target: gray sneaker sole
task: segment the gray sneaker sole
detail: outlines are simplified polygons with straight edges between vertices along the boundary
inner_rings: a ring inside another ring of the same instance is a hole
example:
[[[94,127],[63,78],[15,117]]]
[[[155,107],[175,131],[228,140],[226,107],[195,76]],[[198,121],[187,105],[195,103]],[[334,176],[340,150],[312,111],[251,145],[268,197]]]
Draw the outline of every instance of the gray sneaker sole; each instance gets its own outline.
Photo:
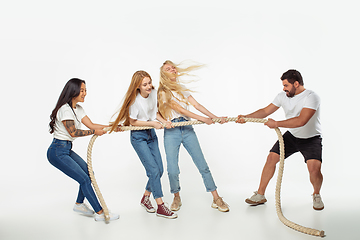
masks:
[[[85,212],[78,210],[73,209],[73,211],[82,215],[92,217],[94,214],[94,212],[90,213],[92,212]]]
[[[324,207],[320,208],[313,207],[314,210],[318,210],[319,211],[324,209]]]
[[[249,199],[246,199],[245,202],[253,206],[255,206],[263,204],[266,202],[268,201],[265,199],[264,199],[258,202],[253,201]]]

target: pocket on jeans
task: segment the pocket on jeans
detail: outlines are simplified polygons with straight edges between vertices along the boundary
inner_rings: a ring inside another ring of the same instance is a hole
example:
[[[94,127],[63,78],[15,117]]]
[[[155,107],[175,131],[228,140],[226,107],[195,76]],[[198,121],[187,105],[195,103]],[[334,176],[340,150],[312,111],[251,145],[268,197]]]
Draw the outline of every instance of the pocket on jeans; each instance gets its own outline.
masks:
[[[131,134],[131,140],[134,141],[144,141],[146,138],[140,133],[134,133],[136,134]]]

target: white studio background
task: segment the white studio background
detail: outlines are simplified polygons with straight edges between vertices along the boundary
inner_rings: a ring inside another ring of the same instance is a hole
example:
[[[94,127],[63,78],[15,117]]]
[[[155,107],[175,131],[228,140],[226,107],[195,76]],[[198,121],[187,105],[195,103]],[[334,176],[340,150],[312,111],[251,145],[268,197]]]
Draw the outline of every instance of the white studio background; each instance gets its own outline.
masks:
[[[157,238],[180,239],[187,237],[199,239],[242,239],[311,239],[315,238],[286,228],[277,218],[274,204],[275,176],[267,190],[268,205],[255,209],[250,208],[243,202],[257,187],[261,171],[269,149],[276,140],[276,132],[258,124],[250,123],[243,125],[229,123],[225,125],[195,126],[200,143],[221,194],[232,210],[226,214],[216,213],[210,208],[211,196],[204,191],[201,178],[186,152],[182,150],[180,154],[182,193],[184,206],[177,219],[172,221],[150,217],[138,206],[146,181],[145,172],[129,142],[129,132],[101,136],[94,144],[93,157],[94,167],[100,188],[110,209],[120,214],[120,220],[107,225],[72,214],[72,205],[75,200],[78,186],[48,163],[45,153],[53,138],[48,132],[49,116],[65,83],[71,78],[76,77],[86,80],[88,93],[83,107],[93,122],[107,124],[121,103],[134,72],[141,69],[149,72],[158,88],[159,68],[166,59],[176,62],[191,60],[207,65],[196,73],[200,80],[191,85],[196,99],[216,115],[231,117],[252,112],[269,104],[282,89],[280,75],[291,67],[302,72],[306,88],[314,90],[322,98],[321,113],[324,140],[323,163],[324,182],[322,192],[325,208],[322,212],[315,212],[310,208],[312,188],[301,155],[294,155],[285,165],[282,196],[285,217],[302,225],[324,229],[328,239],[356,239],[355,229],[360,223],[359,195],[357,188],[360,178],[358,172],[360,165],[357,151],[359,131],[356,93],[359,89],[359,16],[356,1],[271,1],[213,0],[151,1],[67,1],[13,1],[0,1],[0,38],[1,120],[2,132],[0,181],[2,213],[0,219],[0,239],[120,239]],[[86,160],[86,150],[90,137],[75,140],[74,150]],[[162,179],[165,202],[172,203],[166,171]],[[159,129],[160,148],[165,168],[166,164],[161,133]],[[284,115],[282,109],[270,117],[278,120],[283,119]]]

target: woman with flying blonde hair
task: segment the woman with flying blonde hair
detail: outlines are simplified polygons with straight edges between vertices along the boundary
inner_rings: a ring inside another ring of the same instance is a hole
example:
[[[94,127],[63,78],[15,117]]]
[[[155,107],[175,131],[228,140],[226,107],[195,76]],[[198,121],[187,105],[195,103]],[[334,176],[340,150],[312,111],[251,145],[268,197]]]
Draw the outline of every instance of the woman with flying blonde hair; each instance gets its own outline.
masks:
[[[115,130],[120,123],[124,123],[125,126],[131,125],[134,126],[150,126],[161,130],[165,126],[171,128],[171,123],[162,118],[157,109],[157,94],[152,84],[152,80],[149,74],[144,71],[138,71],[134,73],[123,103],[119,113],[116,119],[112,124],[111,131]],[[155,215],[172,219],[177,217],[177,215],[168,209],[165,205],[162,199],[163,195],[160,179],[163,173],[163,164],[158,145],[158,139],[154,129],[149,129],[147,130],[132,130],[130,139],[132,145],[139,157],[146,171],[148,177],[148,181],[142,198],[140,202],[147,212],[154,214],[155,210],[149,198],[152,193],[158,207]]]
[[[191,125],[172,128],[164,129],[164,144],[167,162],[167,168],[171,191],[174,195],[174,199],[169,210],[175,211],[179,210],[182,204],[180,197],[180,186],[179,177],[180,171],[178,163],[178,157],[181,143],[188,152],[199,171],[202,176],[207,192],[211,192],[213,196],[213,201],[211,206],[223,212],[229,211],[229,207],[218,194],[217,189],[209,168],[201,150],[197,137]],[[190,71],[198,69],[203,65],[193,65],[186,68],[182,68],[167,59],[160,68],[160,83],[158,93],[159,111],[163,118],[175,122],[181,122],[188,121],[192,118],[203,122],[209,125],[215,123],[211,120],[217,117],[196,101],[194,97],[190,94],[190,90],[180,83],[179,76],[188,75]],[[193,105],[193,107],[208,117],[203,117],[188,110],[189,104]],[[225,123],[225,119],[223,116],[220,123]]]

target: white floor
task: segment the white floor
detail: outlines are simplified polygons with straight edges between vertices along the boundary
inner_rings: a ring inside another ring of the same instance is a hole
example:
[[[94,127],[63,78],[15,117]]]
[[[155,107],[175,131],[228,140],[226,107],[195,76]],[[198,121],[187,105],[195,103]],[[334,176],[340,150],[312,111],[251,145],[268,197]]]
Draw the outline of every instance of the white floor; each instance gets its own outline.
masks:
[[[243,200],[252,195],[252,191],[256,190],[263,163],[268,149],[269,141],[256,145],[247,139],[248,145],[243,145],[244,151],[237,153],[235,143],[227,142],[229,151],[219,142],[216,148],[206,145],[202,146],[220,194],[230,206],[230,212],[223,213],[211,208],[211,194],[205,192],[202,180],[187,153],[182,149],[180,153],[181,180],[183,205],[178,213],[179,217],[174,220],[163,219],[148,213],[139,205],[146,179],[144,170],[128,141],[115,134],[98,139],[93,148],[93,165],[101,191],[110,210],[120,214],[120,219],[107,224],[79,215],[72,211],[78,188],[76,183],[62,174],[48,163],[44,154],[46,150],[45,144],[38,149],[41,160],[27,159],[28,165],[24,164],[20,172],[12,171],[17,168],[17,163],[9,161],[3,169],[1,188],[3,192],[1,202],[3,207],[0,219],[0,240],[11,240],[35,239],[40,240],[87,239],[186,239],[250,239],[254,240],[267,239],[275,239],[279,240],[316,239],[317,237],[298,232],[283,225],[277,217],[274,196],[276,177],[271,181],[266,194],[268,201],[264,206],[250,207]],[[336,165],[335,161],[329,161],[323,165],[324,181],[322,192],[325,207],[323,211],[312,210],[312,188],[308,178],[308,173],[300,155],[294,155],[286,162],[281,195],[283,212],[286,218],[301,225],[325,231],[326,239],[359,239],[357,231],[360,221],[359,193],[355,192],[351,196],[351,183],[358,182],[358,175],[352,174],[354,170]],[[162,181],[165,201],[170,204],[172,200],[165,171]],[[75,150],[84,156],[88,138],[83,140],[78,139]],[[206,134],[201,132],[203,128],[199,126],[197,130],[200,142],[205,141]],[[123,144],[118,151],[114,150],[118,143]],[[104,145],[114,141],[111,147]],[[240,139],[236,144],[244,144]],[[218,139],[222,139],[221,132]],[[328,153],[324,157],[329,159]]]
[[[108,205],[114,212],[120,213],[120,219],[106,224],[102,222],[96,222],[91,218],[78,215],[71,210],[72,202],[70,198],[64,196],[56,200],[58,196],[46,194],[38,197],[38,204],[27,205],[26,202],[34,199],[24,199],[12,207],[3,209],[3,216],[0,223],[1,227],[0,239],[6,240],[35,239],[50,239],[54,240],[71,239],[154,239],[162,238],[171,239],[251,239],[314,239],[314,237],[293,230],[285,226],[278,220],[274,204],[273,194],[268,194],[269,201],[265,205],[254,207],[249,206],[244,203],[245,193],[237,191],[231,192],[223,191],[223,195],[231,207],[230,213],[222,213],[210,207],[211,197],[207,194],[184,189],[182,208],[178,212],[179,217],[174,220],[165,219],[145,212],[138,203],[142,193],[136,191],[122,196],[118,193],[112,194],[106,193]],[[285,217],[301,225],[325,231],[326,239],[358,239],[357,229],[359,225],[359,209],[341,207],[335,195],[325,194],[324,199],[326,207],[321,213],[311,209],[311,196],[304,197],[300,196],[294,197],[284,194],[283,209]],[[168,193],[165,199],[171,201]],[[45,202],[39,202],[44,198]]]

